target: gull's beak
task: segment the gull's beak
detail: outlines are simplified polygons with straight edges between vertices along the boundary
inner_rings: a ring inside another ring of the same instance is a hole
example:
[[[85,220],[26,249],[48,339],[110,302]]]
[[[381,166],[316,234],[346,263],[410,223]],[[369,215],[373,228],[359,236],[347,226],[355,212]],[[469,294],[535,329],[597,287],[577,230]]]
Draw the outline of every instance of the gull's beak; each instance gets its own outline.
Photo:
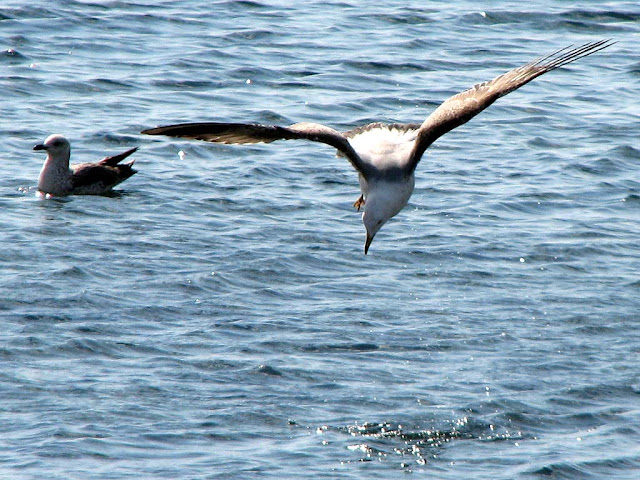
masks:
[[[43,144],[38,144],[33,147],[34,152],[35,151],[44,150],[47,150],[47,147]]]
[[[373,239],[373,235],[372,237],[367,231],[365,244],[364,251],[365,255],[367,254],[371,243]]]

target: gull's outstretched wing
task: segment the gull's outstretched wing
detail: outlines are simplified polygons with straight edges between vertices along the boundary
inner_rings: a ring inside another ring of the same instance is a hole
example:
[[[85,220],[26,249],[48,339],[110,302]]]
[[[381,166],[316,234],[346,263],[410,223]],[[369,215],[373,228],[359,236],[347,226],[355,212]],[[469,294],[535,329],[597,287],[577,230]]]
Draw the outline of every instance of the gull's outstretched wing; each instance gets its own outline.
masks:
[[[277,140],[303,139],[327,144],[333,147],[346,156],[356,170],[366,175],[371,167],[364,163],[343,134],[329,127],[315,123],[299,123],[286,127],[271,125],[204,122],[206,123],[189,123],[165,126],[144,130],[140,133],[150,135],[164,135],[227,144],[243,144],[270,143]]]
[[[467,90],[451,97],[439,106],[421,125],[411,157],[409,168],[412,172],[420,160],[424,152],[436,139],[455,128],[465,123],[485,109],[499,98],[524,85],[539,76],[550,71],[570,63],[580,58],[590,55],[615,43],[610,40],[602,40],[596,42],[588,43],[576,48],[567,47],[512,70],[490,81],[478,84]]]

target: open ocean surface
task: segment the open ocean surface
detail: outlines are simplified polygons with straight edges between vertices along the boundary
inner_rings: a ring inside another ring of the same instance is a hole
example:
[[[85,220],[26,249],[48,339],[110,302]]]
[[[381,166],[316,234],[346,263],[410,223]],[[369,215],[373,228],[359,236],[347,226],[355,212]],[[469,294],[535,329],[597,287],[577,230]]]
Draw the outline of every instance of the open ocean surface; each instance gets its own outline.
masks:
[[[0,98],[2,153],[0,184],[0,475],[2,479],[440,479],[640,479],[640,7],[636,1],[539,2],[389,1],[380,7],[364,1],[8,1],[0,7]],[[433,144],[419,166],[411,204],[378,233],[368,256],[363,255],[364,227],[352,204],[359,194],[356,173],[328,146],[306,142],[278,142],[270,145],[230,146],[139,135],[140,130],[162,124],[195,121],[232,121],[286,124],[314,120],[342,130],[372,121],[420,122],[445,98],[560,47],[613,37],[618,44],[532,82]],[[137,145],[138,173],[105,197],[37,198],[35,189],[44,154],[30,150],[50,133],[62,133],[72,141],[72,161],[93,161]]]

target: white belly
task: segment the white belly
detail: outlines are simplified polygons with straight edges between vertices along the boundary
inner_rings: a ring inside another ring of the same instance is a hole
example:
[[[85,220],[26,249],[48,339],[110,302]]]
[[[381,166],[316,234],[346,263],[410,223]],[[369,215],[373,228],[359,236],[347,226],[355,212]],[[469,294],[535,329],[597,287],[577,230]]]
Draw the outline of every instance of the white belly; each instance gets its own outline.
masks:
[[[378,179],[373,179],[368,181],[359,174],[359,180],[360,186],[365,202],[365,212],[368,205],[375,203],[377,207],[383,209],[388,217],[391,218],[401,211],[407,204],[413,192],[415,184],[415,176],[411,175],[405,179],[390,181]]]

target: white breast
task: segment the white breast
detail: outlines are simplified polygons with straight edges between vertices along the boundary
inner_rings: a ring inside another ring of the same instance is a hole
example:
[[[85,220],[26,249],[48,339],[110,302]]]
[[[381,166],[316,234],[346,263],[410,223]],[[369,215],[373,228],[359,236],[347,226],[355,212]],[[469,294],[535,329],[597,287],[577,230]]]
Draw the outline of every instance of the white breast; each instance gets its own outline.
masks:
[[[40,173],[38,183],[38,190],[42,192],[54,195],[65,195],[69,193],[72,187],[71,182],[71,177],[72,173],[70,169],[66,168],[62,168],[58,165],[53,164],[46,161]]]

